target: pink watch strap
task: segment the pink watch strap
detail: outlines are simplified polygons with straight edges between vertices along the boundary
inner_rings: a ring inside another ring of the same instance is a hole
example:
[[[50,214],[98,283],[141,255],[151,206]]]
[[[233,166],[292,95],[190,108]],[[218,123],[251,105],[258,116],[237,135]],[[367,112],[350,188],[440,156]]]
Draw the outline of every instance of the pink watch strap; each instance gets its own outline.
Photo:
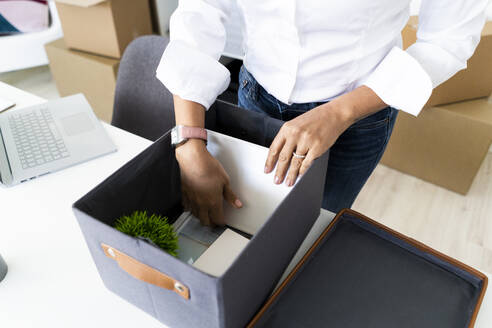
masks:
[[[181,136],[186,139],[202,139],[207,142],[207,130],[203,128],[196,127],[182,126],[181,129]]]

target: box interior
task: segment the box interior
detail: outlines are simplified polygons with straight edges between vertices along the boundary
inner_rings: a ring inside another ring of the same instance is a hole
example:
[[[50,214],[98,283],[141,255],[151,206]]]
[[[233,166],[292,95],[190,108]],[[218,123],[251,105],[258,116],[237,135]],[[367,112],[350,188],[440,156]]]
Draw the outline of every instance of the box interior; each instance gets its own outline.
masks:
[[[268,148],[212,131],[209,131],[207,148],[212,155],[222,164],[230,179],[231,186],[236,194],[243,203],[243,207],[239,210],[234,208],[228,203],[224,201],[224,213],[227,225],[251,235],[254,235],[292,189],[284,184],[277,185],[273,183],[273,173],[267,174],[263,173],[265,161],[268,154]]]
[[[379,227],[348,213],[344,213],[334,225],[311,255],[262,315],[254,327],[319,327],[323,326],[344,327],[404,327],[463,328],[468,327],[485,284],[481,278],[427,251],[417,247]]]
[[[211,247],[216,242],[209,236],[215,233],[218,238],[224,233],[226,229],[213,229],[203,226],[195,228],[197,238],[189,238],[190,234],[184,235],[179,232],[180,245],[186,248],[181,253],[178,249],[178,257],[189,264],[193,264],[208,248],[207,258],[219,257],[227,259],[214,268],[199,266],[205,273],[218,276],[225,272],[245,246],[245,238],[250,239],[263,225],[293,188],[283,185],[274,185],[273,174],[263,174],[263,166],[268,152],[268,148],[209,130],[209,139],[207,147],[212,155],[220,161],[229,175],[234,191],[243,202],[243,208],[237,209],[224,201],[224,212],[227,229],[227,242],[229,249],[237,251],[221,252],[219,247]],[[123,169],[118,171],[76,204],[77,208],[110,226],[114,226],[116,220],[123,215],[128,215],[137,210],[168,217],[170,223],[175,225],[177,219],[182,215],[184,210],[181,205],[181,193],[179,168],[174,157],[174,151],[169,151],[170,135],[166,134],[162,139],[157,141],[154,146],[158,151],[145,151],[135,160],[128,163]],[[203,242],[199,236],[208,234],[208,241]],[[218,241],[224,244],[225,236]]]
[[[273,184],[273,174],[263,174],[264,162],[267,156],[268,148],[251,143],[209,130],[207,148],[214,157],[220,161],[230,178],[230,182],[236,194],[243,203],[243,207],[239,209],[233,208],[227,201],[223,202],[226,224],[229,230],[204,227],[194,224],[194,229],[179,235],[181,248],[187,248],[182,253],[178,251],[178,255],[184,255],[181,259],[190,264],[199,259],[204,264],[200,254],[205,255],[209,263],[215,262],[211,258],[221,258],[225,260],[217,263],[218,267],[197,266],[209,274],[220,276],[228,267],[219,267],[232,263],[234,259],[244,247],[245,238],[250,239],[262,226],[292,189],[284,184],[279,185]],[[225,253],[220,247],[214,247],[215,242],[220,235],[219,241],[227,246]],[[230,237],[225,242],[223,233]]]
[[[140,153],[137,160],[130,161],[99,185],[74,204],[77,209],[110,226],[114,226],[115,221],[121,216],[130,214],[138,210],[142,210],[159,215],[168,217],[170,223],[174,222],[183,211],[181,201],[179,168],[174,156],[174,152],[167,151],[171,136],[167,133],[152,146]]]

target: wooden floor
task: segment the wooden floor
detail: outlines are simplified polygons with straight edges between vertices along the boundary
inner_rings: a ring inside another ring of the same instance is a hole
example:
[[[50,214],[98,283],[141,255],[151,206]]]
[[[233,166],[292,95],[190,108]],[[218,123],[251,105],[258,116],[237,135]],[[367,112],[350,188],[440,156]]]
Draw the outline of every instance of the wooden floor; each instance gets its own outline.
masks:
[[[418,179],[401,173],[392,169],[379,165],[361,192],[353,207],[356,210],[392,228],[410,236],[436,249],[475,267],[492,273],[492,152],[489,152],[480,170],[468,195],[462,196]],[[0,74],[0,80],[50,100],[59,96],[48,68],[45,66],[13,73]]]
[[[468,195],[463,196],[381,165],[378,166],[362,190],[352,208],[396,230],[422,242],[442,252],[477,268],[492,272],[492,153],[489,152],[476,177]]]

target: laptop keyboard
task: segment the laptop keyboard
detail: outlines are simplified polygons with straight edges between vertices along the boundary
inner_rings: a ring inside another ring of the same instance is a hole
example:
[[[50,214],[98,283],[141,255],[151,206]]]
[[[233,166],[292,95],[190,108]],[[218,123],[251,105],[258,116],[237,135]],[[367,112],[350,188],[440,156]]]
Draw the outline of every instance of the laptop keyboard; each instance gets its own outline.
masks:
[[[69,153],[61,136],[56,126],[48,108],[42,108],[19,114],[13,113],[9,118],[9,124],[12,132],[19,157],[23,169],[31,168],[63,158],[68,157]]]

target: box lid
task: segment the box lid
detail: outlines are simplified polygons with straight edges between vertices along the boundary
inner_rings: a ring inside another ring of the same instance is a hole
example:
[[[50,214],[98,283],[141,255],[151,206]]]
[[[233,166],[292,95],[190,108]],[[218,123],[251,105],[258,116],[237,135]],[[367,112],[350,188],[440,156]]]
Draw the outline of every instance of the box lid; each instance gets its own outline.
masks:
[[[55,0],[56,2],[61,3],[78,6],[83,7],[88,7],[96,5],[103,2],[110,1],[108,0]]]
[[[404,327],[463,328],[472,327],[486,289],[487,276],[457,261],[431,249],[351,210],[341,211],[280,287],[272,296],[248,326],[276,328],[303,327]]]

